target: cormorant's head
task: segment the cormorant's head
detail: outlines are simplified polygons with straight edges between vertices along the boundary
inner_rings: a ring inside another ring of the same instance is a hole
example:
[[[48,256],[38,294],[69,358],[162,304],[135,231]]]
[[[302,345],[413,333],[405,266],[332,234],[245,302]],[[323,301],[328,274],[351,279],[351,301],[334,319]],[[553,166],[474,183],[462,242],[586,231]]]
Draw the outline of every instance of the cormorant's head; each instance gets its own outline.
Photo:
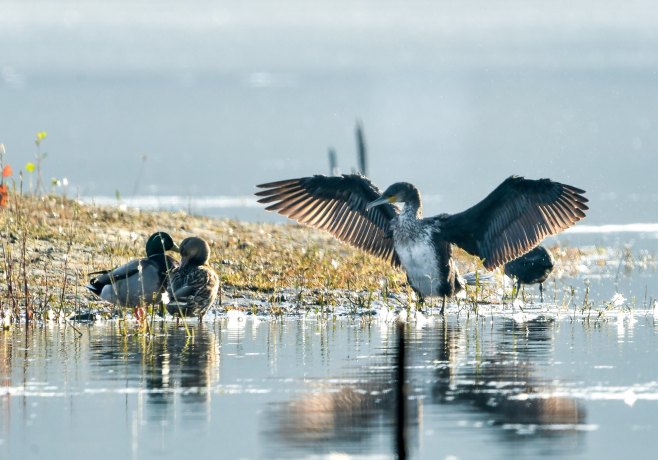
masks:
[[[416,209],[420,209],[420,194],[417,188],[412,184],[404,182],[399,182],[391,185],[384,191],[381,197],[371,202],[366,205],[366,211],[374,207],[382,204],[403,203]]]

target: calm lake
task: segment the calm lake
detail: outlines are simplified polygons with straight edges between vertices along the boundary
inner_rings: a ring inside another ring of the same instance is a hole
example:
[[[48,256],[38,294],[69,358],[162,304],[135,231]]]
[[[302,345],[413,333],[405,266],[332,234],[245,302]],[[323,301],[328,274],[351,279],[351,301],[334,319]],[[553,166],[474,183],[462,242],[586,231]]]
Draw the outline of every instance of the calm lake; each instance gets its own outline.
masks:
[[[213,458],[394,458],[394,448],[397,327],[376,318],[361,317],[324,319],[315,317],[278,319],[264,317],[226,318],[189,326],[195,335],[190,339],[182,326],[157,323],[153,337],[141,336],[131,324],[124,331],[114,322],[75,329],[59,325],[0,334],[0,403],[0,455],[5,459],[160,458],[206,457]],[[658,370],[656,366],[658,320],[651,311],[612,315],[600,322],[567,315],[536,314],[521,322],[505,315],[481,317],[452,316],[422,324],[410,323],[404,329],[407,342],[407,435],[410,458],[436,459],[507,458],[620,458],[631,453],[634,459],[655,456],[654,440],[658,434]]]

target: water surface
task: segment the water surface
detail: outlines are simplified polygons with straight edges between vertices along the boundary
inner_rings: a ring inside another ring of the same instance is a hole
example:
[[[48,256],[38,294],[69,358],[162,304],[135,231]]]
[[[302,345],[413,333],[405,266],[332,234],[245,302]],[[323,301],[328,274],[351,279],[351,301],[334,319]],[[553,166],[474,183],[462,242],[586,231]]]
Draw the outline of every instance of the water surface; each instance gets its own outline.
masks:
[[[0,364],[2,368],[0,450],[3,458],[180,458],[185,455],[231,458],[326,458],[343,453],[359,458],[394,458],[397,329],[394,325],[366,317],[280,319],[245,317],[189,325],[195,337],[187,336],[184,327],[169,323],[157,324],[152,337],[140,334],[133,324],[124,329],[114,322],[78,327],[81,335],[70,326],[58,325],[3,333],[0,337]],[[408,402],[407,406],[408,446],[413,458],[617,458],[631,451],[636,458],[649,458],[653,453],[652,441],[658,433],[658,370],[652,364],[658,351],[658,322],[650,312],[635,312],[593,321],[562,315],[538,315],[521,322],[510,317],[455,317],[406,326]]]

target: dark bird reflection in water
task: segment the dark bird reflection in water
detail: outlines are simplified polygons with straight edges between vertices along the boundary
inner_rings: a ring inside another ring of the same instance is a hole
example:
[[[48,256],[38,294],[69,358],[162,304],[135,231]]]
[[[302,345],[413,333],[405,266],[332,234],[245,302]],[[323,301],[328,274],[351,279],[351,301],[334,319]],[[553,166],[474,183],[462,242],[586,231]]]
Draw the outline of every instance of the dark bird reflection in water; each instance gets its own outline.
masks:
[[[209,398],[208,390],[214,381],[218,380],[219,349],[215,334],[203,324],[187,326],[193,330],[194,338],[181,333],[165,335],[161,340],[154,341],[153,352],[145,366],[146,374],[146,388],[153,390],[162,390],[150,392],[150,397],[153,403],[170,403],[177,391],[181,391],[181,399],[186,402],[205,403]]]
[[[365,367],[354,370],[355,374],[309,384],[300,398],[271,405],[266,417],[264,434],[275,444],[280,443],[280,455],[296,456],[295,450],[307,451],[319,454],[338,450],[350,455],[362,453],[375,454],[389,454],[395,446],[390,435],[395,429],[397,371],[396,364],[398,359],[392,339],[389,351],[373,358]],[[418,444],[418,426],[422,412],[418,398],[406,402],[407,423],[415,427],[408,435],[409,443]]]
[[[441,404],[467,404],[490,415],[488,422],[508,429],[501,431],[507,435],[521,433],[532,430],[541,435],[562,436],[579,434],[578,426],[584,424],[586,416],[583,404],[575,398],[553,395],[559,389],[554,383],[543,380],[538,368],[533,363],[551,355],[553,321],[541,319],[520,324],[510,320],[503,322],[503,340],[498,341],[496,349],[473,362],[460,363],[460,342],[462,332],[460,326],[443,324],[443,339],[440,343],[436,369],[436,380],[431,393],[433,402]]]
[[[219,344],[216,334],[204,323],[186,325],[188,332],[180,325],[159,323],[154,325],[155,337],[151,338],[143,334],[102,334],[92,345],[92,360],[96,359],[101,366],[112,367],[114,378],[126,380],[127,385],[144,386],[147,396],[147,402],[152,411],[149,415],[153,418],[164,420],[168,418],[167,409],[178,400],[198,407],[200,412],[205,412],[210,396],[209,388],[219,380]],[[189,408],[184,413],[189,414],[195,412]]]
[[[406,405],[407,450],[411,455],[418,450],[423,414],[430,410],[429,405],[463,405],[481,413],[482,423],[497,432],[502,440],[532,440],[539,436],[571,438],[578,445],[583,431],[578,429],[586,420],[585,408],[578,399],[553,394],[559,389],[554,382],[544,381],[535,360],[549,359],[552,345],[552,321],[536,320],[521,325],[511,321],[502,321],[493,327],[503,328],[501,341],[474,356],[467,351],[473,324],[464,326],[457,322],[445,322],[421,333],[431,332],[437,336],[416,338],[417,330],[408,329],[406,335],[408,361],[406,379],[409,389]],[[265,435],[280,443],[284,454],[297,455],[299,450],[316,453],[336,450],[350,454],[361,452],[373,453],[373,445],[379,445],[382,453],[390,453],[394,443],[397,411],[395,398],[397,381],[394,355],[383,353],[353,377],[334,378],[335,384],[311,383],[299,398],[271,406],[267,416]],[[445,436],[449,434],[437,432],[435,436]],[[530,432],[535,436],[518,436]]]

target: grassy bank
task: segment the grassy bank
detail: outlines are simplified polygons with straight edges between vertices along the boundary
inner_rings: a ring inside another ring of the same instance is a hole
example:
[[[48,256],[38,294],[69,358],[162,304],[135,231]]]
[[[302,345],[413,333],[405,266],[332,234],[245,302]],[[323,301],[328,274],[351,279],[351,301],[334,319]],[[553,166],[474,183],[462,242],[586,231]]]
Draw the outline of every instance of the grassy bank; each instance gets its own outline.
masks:
[[[0,287],[0,307],[5,312],[11,312],[15,319],[23,317],[40,318],[47,314],[62,312],[66,314],[88,308],[107,308],[86,290],[87,273],[121,264],[132,258],[143,256],[146,238],[156,230],[167,231],[177,242],[190,235],[198,235],[209,241],[212,251],[210,263],[222,279],[222,299],[241,297],[276,301],[297,292],[302,296],[318,296],[339,289],[362,291],[379,291],[384,278],[390,288],[396,290],[404,289],[403,275],[374,258],[346,247],[327,235],[294,225],[256,224],[194,216],[175,212],[146,212],[81,204],[73,200],[53,196],[37,197],[12,195],[5,208],[0,209],[0,227],[2,246],[0,253],[0,276],[4,281]],[[318,302],[329,303],[331,299],[317,298]]]
[[[111,306],[97,299],[84,288],[90,272],[123,264],[130,259],[143,256],[146,238],[156,230],[167,231],[177,242],[190,235],[198,235],[209,241],[212,251],[210,263],[223,281],[218,305],[223,308],[269,303],[272,313],[285,304],[287,309],[330,307],[340,303],[366,307],[374,300],[388,301],[387,293],[398,294],[402,300],[410,293],[403,274],[375,258],[342,244],[327,234],[296,225],[257,224],[195,216],[174,212],[151,212],[80,204],[76,201],[55,196],[39,197],[11,195],[5,208],[0,208],[0,276],[4,280],[0,287],[0,312],[14,322],[91,310],[110,314]],[[583,255],[582,249],[573,248],[553,248],[561,273],[576,272]],[[458,263],[462,272],[478,269],[478,260],[457,250]],[[496,295],[494,291],[470,290],[466,302],[495,301]],[[569,293],[567,288],[553,300],[567,306]],[[600,257],[596,263],[605,263],[605,257]]]

